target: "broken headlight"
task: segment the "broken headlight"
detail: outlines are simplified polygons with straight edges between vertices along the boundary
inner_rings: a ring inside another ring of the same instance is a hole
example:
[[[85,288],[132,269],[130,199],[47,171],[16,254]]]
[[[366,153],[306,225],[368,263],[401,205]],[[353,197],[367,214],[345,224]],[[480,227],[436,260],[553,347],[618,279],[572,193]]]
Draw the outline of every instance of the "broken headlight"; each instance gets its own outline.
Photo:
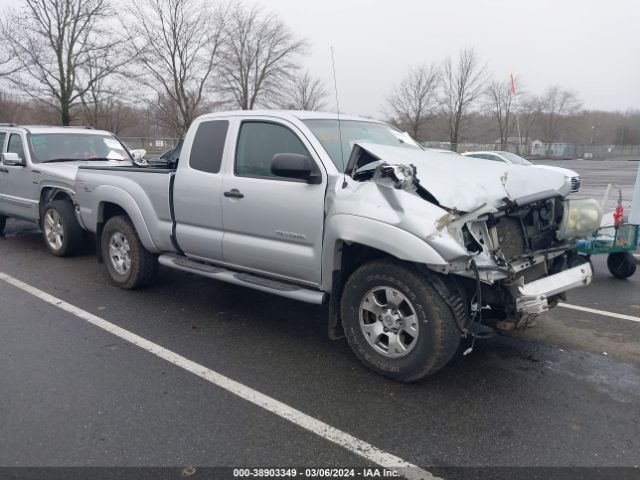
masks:
[[[599,227],[602,219],[602,211],[599,204],[596,200],[592,199],[574,199],[565,201],[563,215],[557,234],[558,239],[562,239],[566,240],[584,237],[588,236]]]

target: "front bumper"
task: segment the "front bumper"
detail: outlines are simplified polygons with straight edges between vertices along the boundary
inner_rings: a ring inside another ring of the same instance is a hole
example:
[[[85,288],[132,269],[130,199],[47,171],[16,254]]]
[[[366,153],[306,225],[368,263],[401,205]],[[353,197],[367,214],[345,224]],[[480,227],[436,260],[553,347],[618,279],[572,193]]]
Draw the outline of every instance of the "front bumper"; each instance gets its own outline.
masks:
[[[591,283],[592,277],[592,270],[589,263],[585,263],[576,267],[534,281],[527,284],[522,283],[517,285],[516,300],[516,310],[526,315],[537,315],[549,309],[548,299],[553,296],[577,287],[585,286]]]

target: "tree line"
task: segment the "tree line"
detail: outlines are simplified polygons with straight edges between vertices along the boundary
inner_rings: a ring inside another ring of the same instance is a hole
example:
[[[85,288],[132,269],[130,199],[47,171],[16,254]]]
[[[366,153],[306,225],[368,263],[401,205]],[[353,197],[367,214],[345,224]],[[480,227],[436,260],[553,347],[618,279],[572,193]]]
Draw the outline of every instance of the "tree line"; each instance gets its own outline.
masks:
[[[262,7],[250,7],[230,0],[224,3],[201,0],[132,0],[116,5],[114,0],[23,0],[19,8],[7,11],[0,21],[0,35],[4,47],[0,53],[0,120],[24,123],[84,124],[132,136],[183,136],[192,120],[204,112],[223,109],[282,108],[310,110],[331,109],[329,90],[322,80],[304,69],[304,58],[310,47],[309,40],[295,34],[276,13]],[[515,93],[510,78],[496,80],[473,48],[467,48],[439,62],[411,67],[386,96],[380,103],[386,120],[421,141],[446,139],[454,150],[462,142],[499,143],[503,148],[516,137],[526,144],[535,137],[547,143],[562,142],[602,144],[640,144],[640,113],[597,112],[584,110],[576,92],[555,85],[538,95],[527,91],[524,82],[518,78]]]
[[[425,64],[410,68],[386,99],[385,110],[388,120],[420,141],[447,140],[454,151],[461,143],[493,143],[504,149],[509,144],[526,145],[537,138],[547,144],[562,142],[589,145],[613,144],[620,145],[640,144],[640,110],[631,110],[623,113],[584,110],[577,92],[553,84],[539,95],[527,90],[525,82],[519,78],[508,77],[498,80],[489,75],[487,64],[482,62],[474,49],[465,47],[455,58],[448,57],[440,63]]]
[[[276,15],[259,7],[249,8],[240,3],[221,3],[196,0],[130,0],[118,6],[108,0],[23,0],[21,7],[8,12],[0,22],[4,58],[0,58],[0,74],[5,85],[55,112],[62,126],[79,119],[91,125],[114,124],[110,117],[125,113],[142,97],[146,100],[147,115],[154,117],[166,132],[182,137],[194,117],[208,110],[223,108],[252,109],[257,106],[302,109],[321,109],[327,94],[320,80],[301,69],[301,61],[309,46],[308,40],[299,37]]]

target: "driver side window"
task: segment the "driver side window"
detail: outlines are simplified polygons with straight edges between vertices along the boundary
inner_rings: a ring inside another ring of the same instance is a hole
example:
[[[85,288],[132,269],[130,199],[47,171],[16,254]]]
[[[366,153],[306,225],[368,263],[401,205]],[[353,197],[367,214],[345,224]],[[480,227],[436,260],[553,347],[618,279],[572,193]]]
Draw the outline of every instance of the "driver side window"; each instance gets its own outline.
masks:
[[[17,153],[21,159],[25,159],[23,144],[22,140],[19,134],[10,134],[7,150],[8,153]]]
[[[285,153],[302,154],[311,159],[311,156],[298,136],[288,128],[280,124],[258,121],[242,122],[237,145],[235,164],[235,172],[236,176],[284,179],[275,175],[271,171],[271,163],[275,154]]]

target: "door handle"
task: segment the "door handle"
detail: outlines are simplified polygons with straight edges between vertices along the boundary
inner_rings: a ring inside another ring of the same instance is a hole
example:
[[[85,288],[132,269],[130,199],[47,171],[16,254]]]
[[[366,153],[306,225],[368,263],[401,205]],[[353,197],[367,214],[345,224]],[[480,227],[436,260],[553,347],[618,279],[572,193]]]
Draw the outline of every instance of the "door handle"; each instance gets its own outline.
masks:
[[[244,196],[240,191],[236,189],[232,189],[232,190],[224,192],[224,196],[226,197],[233,198],[237,198],[239,199],[244,197]]]
[[[1,167],[0,168],[0,172],[5,173],[9,173],[9,170],[7,168]]]

